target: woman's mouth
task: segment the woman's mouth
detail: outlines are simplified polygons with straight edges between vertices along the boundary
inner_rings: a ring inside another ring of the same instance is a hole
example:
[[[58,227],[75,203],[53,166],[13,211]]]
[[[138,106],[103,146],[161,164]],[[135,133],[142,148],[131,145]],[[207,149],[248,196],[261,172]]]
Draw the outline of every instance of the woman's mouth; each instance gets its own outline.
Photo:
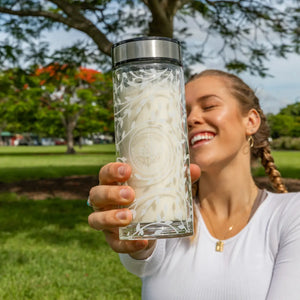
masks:
[[[195,134],[190,140],[190,145],[193,146],[197,144],[201,144],[207,142],[208,142],[214,138],[215,136],[215,134],[211,132],[203,132],[201,133]]]

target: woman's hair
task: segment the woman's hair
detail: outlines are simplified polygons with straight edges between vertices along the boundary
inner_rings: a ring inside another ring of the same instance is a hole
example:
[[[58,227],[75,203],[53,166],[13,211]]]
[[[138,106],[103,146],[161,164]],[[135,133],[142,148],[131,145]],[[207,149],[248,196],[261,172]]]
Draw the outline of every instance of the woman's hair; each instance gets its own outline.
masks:
[[[261,121],[260,127],[256,133],[252,135],[253,141],[253,145],[251,148],[251,159],[255,160],[259,158],[272,185],[276,192],[281,193],[288,192],[282,181],[281,176],[274,163],[274,160],[271,154],[269,139],[270,132],[266,117],[263,112],[260,106],[259,101],[253,90],[238,77],[230,73],[218,70],[206,70],[191,77],[188,82],[206,76],[221,77],[227,85],[231,93],[238,101],[241,107],[242,113],[246,113],[253,109],[254,109],[259,113]]]

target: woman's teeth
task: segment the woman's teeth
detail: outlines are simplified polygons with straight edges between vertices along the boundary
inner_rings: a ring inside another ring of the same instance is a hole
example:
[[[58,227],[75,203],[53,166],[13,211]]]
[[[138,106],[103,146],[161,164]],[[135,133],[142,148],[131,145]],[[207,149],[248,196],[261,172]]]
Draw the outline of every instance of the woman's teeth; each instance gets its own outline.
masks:
[[[191,145],[194,145],[196,142],[204,140],[210,140],[214,138],[214,135],[209,134],[205,133],[206,134],[198,134],[194,136],[191,140]]]

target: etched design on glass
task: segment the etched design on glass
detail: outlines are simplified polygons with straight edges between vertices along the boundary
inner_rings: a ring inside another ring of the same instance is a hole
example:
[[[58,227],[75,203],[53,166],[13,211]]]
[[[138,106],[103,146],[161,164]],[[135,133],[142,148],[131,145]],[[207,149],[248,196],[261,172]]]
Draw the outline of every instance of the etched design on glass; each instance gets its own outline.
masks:
[[[133,222],[128,226],[120,229],[120,239],[129,239],[154,238],[191,235],[193,228],[193,220],[191,186],[189,171],[189,159],[186,124],[183,79],[182,70],[178,65],[160,64],[139,65],[134,70],[133,65],[120,67],[113,72],[114,91],[115,134],[117,157],[118,161],[129,163],[132,168],[132,176],[126,183],[134,188],[137,197],[130,207],[133,214]]]

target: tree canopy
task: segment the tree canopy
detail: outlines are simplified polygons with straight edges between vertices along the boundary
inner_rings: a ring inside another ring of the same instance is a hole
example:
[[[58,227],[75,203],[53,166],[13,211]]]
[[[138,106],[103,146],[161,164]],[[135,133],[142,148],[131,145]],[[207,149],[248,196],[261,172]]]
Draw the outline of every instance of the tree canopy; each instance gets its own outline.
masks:
[[[287,107],[282,108],[278,114],[274,115],[269,115],[268,118],[271,130],[271,135],[273,138],[277,138],[283,136],[296,137],[300,137],[300,102],[296,102],[296,103],[285,106]]]
[[[196,62],[204,63],[221,57],[224,65],[227,69],[239,72],[245,71],[262,76],[266,75],[265,61],[272,55],[286,57],[290,52],[300,54],[299,41],[300,31],[299,0],[268,0],[264,1],[256,0],[150,0],[85,0],[53,0],[49,1],[27,0],[20,1],[10,0],[0,0],[0,30],[10,35],[0,43],[0,64],[8,63],[15,64],[19,61],[20,57],[32,63],[43,63],[56,60],[65,63],[76,62],[80,65],[89,64],[100,64],[102,69],[110,67],[110,50],[113,42],[120,41],[124,36],[133,37],[145,35],[154,36],[174,37],[183,42],[186,66]],[[66,30],[73,29],[83,32],[87,36],[86,40],[77,42],[73,45],[50,53],[49,47],[42,36],[50,30],[54,30],[61,28]]]
[[[11,69],[0,72],[0,134],[3,129],[15,132],[33,132],[37,133],[41,136],[64,137],[67,141],[67,153],[74,153],[74,136],[84,137],[91,133],[104,132],[113,132],[112,86],[111,76],[108,74],[103,74],[96,70],[64,64],[55,63],[44,67],[32,67],[33,70]]]

